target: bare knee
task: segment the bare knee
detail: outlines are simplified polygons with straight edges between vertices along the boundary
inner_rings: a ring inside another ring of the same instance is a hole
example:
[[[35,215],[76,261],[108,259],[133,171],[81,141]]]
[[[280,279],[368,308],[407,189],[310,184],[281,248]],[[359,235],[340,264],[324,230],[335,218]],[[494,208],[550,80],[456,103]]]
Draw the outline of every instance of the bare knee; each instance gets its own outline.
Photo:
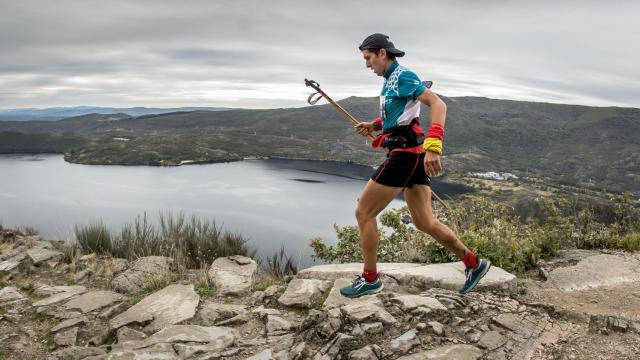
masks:
[[[362,224],[375,219],[376,214],[365,208],[360,206],[357,206],[355,210],[355,216],[359,224]]]

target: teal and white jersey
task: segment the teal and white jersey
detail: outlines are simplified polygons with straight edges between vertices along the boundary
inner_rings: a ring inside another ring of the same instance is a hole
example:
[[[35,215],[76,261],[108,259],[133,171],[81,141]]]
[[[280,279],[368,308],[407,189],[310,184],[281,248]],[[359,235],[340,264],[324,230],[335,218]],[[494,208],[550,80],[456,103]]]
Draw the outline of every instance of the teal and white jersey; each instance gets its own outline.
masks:
[[[395,60],[392,65],[384,75],[384,82],[380,96],[380,107],[383,129],[384,130],[397,126],[405,125],[409,125],[414,118],[419,117],[420,103],[417,98],[426,88],[415,73],[408,69],[399,65]]]

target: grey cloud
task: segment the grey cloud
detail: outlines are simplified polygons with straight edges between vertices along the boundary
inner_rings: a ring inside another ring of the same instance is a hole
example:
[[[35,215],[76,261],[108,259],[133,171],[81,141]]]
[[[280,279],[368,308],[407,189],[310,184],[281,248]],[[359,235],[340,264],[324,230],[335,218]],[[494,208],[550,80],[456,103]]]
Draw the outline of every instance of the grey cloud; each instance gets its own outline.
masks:
[[[436,90],[445,94],[487,96],[516,99],[608,105],[640,106],[639,68],[640,50],[634,46],[640,27],[635,18],[640,6],[632,1],[617,2],[615,7],[596,1],[484,1],[480,3],[457,1],[413,1],[396,4],[376,0],[367,2],[233,1],[109,1],[20,1],[0,0],[0,61],[1,107],[65,105],[99,105],[154,106],[195,105],[259,107],[304,106],[305,90],[302,80],[307,76],[316,79],[337,98],[353,95],[376,96],[381,80],[366,69],[357,48],[358,43],[371,32],[385,32],[408,55],[400,61],[423,77],[436,82]]]

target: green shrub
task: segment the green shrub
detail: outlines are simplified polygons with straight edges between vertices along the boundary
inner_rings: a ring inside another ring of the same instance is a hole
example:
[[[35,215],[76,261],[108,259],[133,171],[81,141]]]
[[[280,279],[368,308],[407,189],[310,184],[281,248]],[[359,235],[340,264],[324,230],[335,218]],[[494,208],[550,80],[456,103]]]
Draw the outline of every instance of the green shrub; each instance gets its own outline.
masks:
[[[548,258],[556,255],[559,249],[573,247],[590,249],[599,248],[617,248],[632,251],[640,249],[640,212],[627,193],[614,198],[615,223],[606,224],[596,220],[593,208],[586,207],[576,213],[567,200],[559,198],[539,198],[517,209],[505,203],[493,202],[484,197],[472,196],[459,201],[447,211],[436,206],[434,215],[443,223],[447,224],[472,251],[491,260],[494,264],[510,271],[523,271],[534,266],[539,258]],[[407,207],[385,211],[380,217],[379,242],[378,260],[382,262],[411,262],[432,263],[459,261],[456,257],[432,238],[411,225],[402,224],[401,218],[409,213]],[[359,231],[357,226],[333,226],[339,239],[337,244],[328,247],[320,238],[311,239],[311,246],[314,258],[332,262],[359,262],[362,258],[359,242]]]
[[[293,257],[286,254],[284,245],[282,245],[280,251],[275,253],[271,256],[267,257],[266,266],[267,273],[272,277],[280,280],[289,275],[296,275],[298,272],[298,265],[294,261]]]
[[[186,268],[199,268],[204,265],[210,265],[216,258],[233,255],[240,255],[255,257],[256,250],[247,245],[247,239],[236,233],[225,231],[213,221],[202,220],[193,215],[188,222],[183,214],[175,215],[171,213],[160,214],[159,228],[150,223],[146,213],[136,217],[132,223],[125,224],[117,235],[110,235],[104,224],[99,223],[83,227],[76,227],[76,236],[79,247],[85,253],[111,254],[111,256],[130,259],[146,256],[162,256],[173,257],[178,264]]]
[[[109,254],[112,253],[112,237],[110,231],[103,222],[97,222],[86,226],[80,226],[76,225],[74,231],[77,244],[83,253]]]

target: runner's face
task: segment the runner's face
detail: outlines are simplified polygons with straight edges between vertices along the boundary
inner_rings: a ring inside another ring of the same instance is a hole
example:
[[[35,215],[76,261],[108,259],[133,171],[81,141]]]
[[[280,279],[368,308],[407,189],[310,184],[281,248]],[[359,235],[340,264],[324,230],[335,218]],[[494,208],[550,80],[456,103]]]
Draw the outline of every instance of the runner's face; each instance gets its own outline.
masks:
[[[361,51],[366,63],[366,67],[372,70],[375,74],[383,77],[386,63],[382,50],[379,55],[375,55],[377,54],[366,49]]]

